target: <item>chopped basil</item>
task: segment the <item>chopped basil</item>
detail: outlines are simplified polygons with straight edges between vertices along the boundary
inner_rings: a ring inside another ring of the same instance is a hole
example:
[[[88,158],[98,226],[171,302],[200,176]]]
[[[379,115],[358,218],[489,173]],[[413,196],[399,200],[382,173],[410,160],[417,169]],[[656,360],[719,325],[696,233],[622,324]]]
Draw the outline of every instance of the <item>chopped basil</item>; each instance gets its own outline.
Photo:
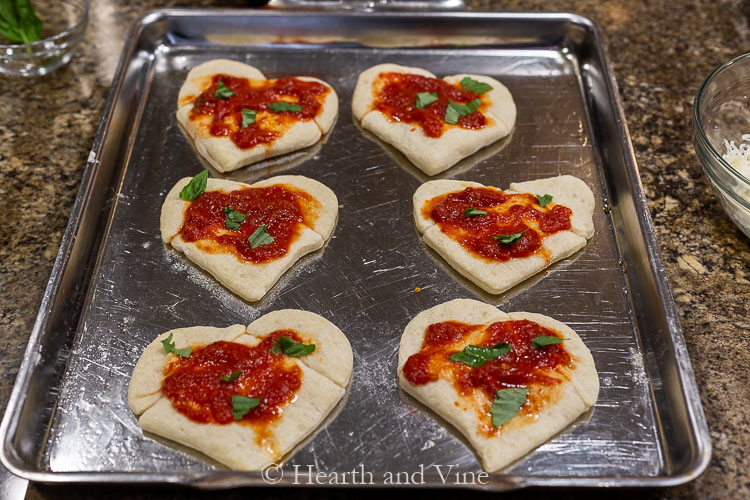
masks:
[[[496,394],[490,410],[492,419],[492,423],[495,427],[499,427],[508,422],[519,413],[521,407],[525,403],[529,389],[527,388],[509,388],[498,390]]]
[[[472,207],[464,211],[464,215],[467,217],[471,217],[483,215],[486,215],[487,213],[486,211],[478,209]]]
[[[192,178],[190,182],[180,191],[180,198],[187,201],[191,201],[201,195],[205,190],[207,185],[208,171],[204,170]]]
[[[417,94],[416,103],[416,107],[420,109],[425,107],[438,100],[437,92],[422,92]]]
[[[242,222],[246,219],[246,215],[233,209],[231,205],[224,208],[225,218],[225,225],[227,229],[233,230],[237,230]]]
[[[511,351],[511,346],[507,343],[497,343],[492,348],[474,345],[470,345],[464,348],[463,351],[457,352],[450,356],[450,361],[459,362],[475,368],[482,366],[486,362],[504,355]]]
[[[290,337],[281,336],[272,346],[271,352],[275,354],[284,354],[288,356],[295,357],[303,356],[311,353],[315,351],[315,344],[304,344],[300,342],[294,342]]]
[[[475,80],[467,76],[462,79],[461,82],[462,87],[466,90],[480,94],[482,94],[494,88],[488,84],[481,82]]]
[[[518,233],[506,234],[502,234],[493,236],[494,239],[499,241],[505,244],[512,244],[516,242],[521,239],[523,235],[527,230],[523,230],[522,232]]]
[[[243,107],[241,111],[242,117],[242,122],[241,127],[244,129],[248,127],[256,121],[257,111],[248,109]]]
[[[221,375],[220,380],[224,382],[231,382],[235,380],[240,376],[242,372],[241,370],[238,370],[233,372],[228,376],[222,376]]]
[[[260,403],[260,398],[252,398],[240,395],[232,395],[232,404],[233,414],[234,420],[239,420],[243,418],[251,409],[257,407]]]
[[[536,196],[538,200],[541,207],[545,206],[552,200],[553,196],[548,194],[546,194],[542,196]]]
[[[188,347],[189,348],[176,349],[175,344],[172,340],[173,336],[173,333],[170,333],[168,337],[160,342],[163,344],[164,352],[166,354],[173,353],[179,356],[187,358],[191,355],[192,349]]]
[[[217,83],[217,89],[214,94],[214,96],[219,98],[228,99],[236,94],[229,88],[224,85],[222,81],[219,80]]]
[[[474,112],[480,108],[482,103],[481,99],[476,99],[466,104],[461,104],[457,103],[452,100],[449,100],[444,119],[448,124],[456,124],[461,116],[465,116]]]
[[[301,112],[302,110],[301,105],[281,101],[272,103],[268,107],[276,113],[285,112]]]
[[[248,240],[253,250],[259,246],[272,244],[274,242],[274,238],[267,232],[265,224],[261,224],[251,235]]]
[[[559,344],[565,339],[559,337],[553,336],[538,336],[532,339],[532,348],[542,348],[548,345]]]

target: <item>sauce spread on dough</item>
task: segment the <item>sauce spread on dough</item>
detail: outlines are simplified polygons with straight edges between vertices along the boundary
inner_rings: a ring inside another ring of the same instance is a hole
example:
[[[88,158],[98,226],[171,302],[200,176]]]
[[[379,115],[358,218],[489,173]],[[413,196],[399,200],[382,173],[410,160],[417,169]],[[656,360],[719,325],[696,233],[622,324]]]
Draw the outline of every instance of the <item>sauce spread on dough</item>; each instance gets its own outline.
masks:
[[[161,392],[169,399],[176,410],[195,422],[225,424],[235,422],[232,406],[232,395],[239,395],[260,399],[260,404],[251,410],[238,422],[256,427],[265,427],[280,417],[286,404],[293,400],[302,385],[302,371],[294,361],[282,354],[272,354],[271,349],[274,342],[281,336],[289,337],[296,341],[302,341],[294,331],[280,330],[268,335],[255,347],[235,342],[220,341],[194,349],[188,358],[175,357],[165,370]],[[240,376],[230,382],[223,382],[220,377],[229,375],[238,370],[242,370]]]
[[[265,263],[284,256],[304,225],[311,226],[316,218],[315,212],[320,203],[306,193],[286,185],[275,185],[267,187],[251,187],[229,192],[219,191],[206,191],[190,203],[185,210],[183,224],[178,234],[187,242],[194,242],[204,251],[211,253],[229,253],[246,262]],[[225,225],[226,216],[224,210],[227,205],[247,216],[237,230],[228,230]],[[274,238],[273,243],[252,248],[248,239],[261,225],[265,224],[267,233]]]
[[[527,193],[521,194],[505,193],[498,189],[483,187],[479,188],[469,187],[464,190],[438,196],[426,202],[422,210],[423,216],[436,222],[442,232],[471,252],[490,260],[507,261],[513,258],[521,258],[539,254],[547,260],[551,257],[543,246],[543,239],[557,232],[570,229],[572,212],[569,208],[549,202],[545,207],[541,207],[536,196]],[[492,237],[499,235],[510,235],[523,232],[523,236],[517,241],[506,244]],[[466,216],[465,211],[472,208],[485,211],[486,215]]]
[[[304,81],[294,78],[283,78],[275,80],[254,80],[218,74],[212,77],[210,86],[195,99],[189,118],[193,120],[211,117],[207,130],[212,136],[230,138],[238,148],[249,149],[260,144],[270,144],[298,121],[308,121],[316,117],[319,113],[326,95],[331,90],[327,86],[317,82]],[[285,111],[276,113],[268,108],[273,102],[285,102],[299,105],[303,109],[299,112]],[[242,108],[257,111],[255,122],[242,129]],[[215,97],[219,82],[236,94],[228,98]]]
[[[456,104],[466,104],[476,99],[482,99],[481,95],[450,84],[440,79],[411,74],[390,72],[378,74],[383,86],[374,98],[372,109],[379,111],[394,122],[402,122],[419,125],[428,137],[439,138],[447,128],[454,126],[446,123],[444,119],[449,100],[453,100]],[[456,126],[466,129],[481,129],[487,125],[488,119],[480,111],[486,105],[484,101],[479,110],[459,118]],[[416,107],[417,93],[427,93],[436,92],[438,100],[421,109]]]
[[[573,368],[573,359],[561,343],[538,348],[532,347],[532,338],[539,336],[561,336],[556,332],[529,320],[512,320],[483,325],[474,325],[451,321],[436,323],[428,326],[420,351],[408,358],[403,368],[403,375],[413,385],[422,385],[441,379],[450,381],[458,393],[474,402],[480,422],[480,430],[490,436],[498,431],[491,423],[489,411],[496,392],[501,389],[527,386],[530,390],[520,413],[532,419],[557,396],[554,389],[563,381],[569,378],[569,369]],[[451,355],[462,350],[469,344],[490,347],[506,341],[512,348],[510,352],[474,368],[462,363],[449,360]]]

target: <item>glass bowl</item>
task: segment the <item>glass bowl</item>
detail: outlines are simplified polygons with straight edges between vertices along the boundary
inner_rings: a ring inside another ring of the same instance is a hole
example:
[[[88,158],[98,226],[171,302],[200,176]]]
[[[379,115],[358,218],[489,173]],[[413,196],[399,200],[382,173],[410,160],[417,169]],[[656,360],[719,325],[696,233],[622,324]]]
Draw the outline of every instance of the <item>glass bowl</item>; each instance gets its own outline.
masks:
[[[694,148],[708,181],[730,219],[741,229],[744,234],[750,237],[750,178],[739,171],[722,157],[727,153],[726,141],[733,141],[738,148],[744,142],[741,136],[750,134],[750,54],[745,54],[726,63],[714,71],[700,86],[693,107],[693,140]]]
[[[46,74],[67,63],[71,58],[85,30],[88,17],[88,0],[37,0],[32,2],[38,17],[43,21],[42,39],[28,44],[10,42],[0,34],[0,73],[21,76],[37,76]]]

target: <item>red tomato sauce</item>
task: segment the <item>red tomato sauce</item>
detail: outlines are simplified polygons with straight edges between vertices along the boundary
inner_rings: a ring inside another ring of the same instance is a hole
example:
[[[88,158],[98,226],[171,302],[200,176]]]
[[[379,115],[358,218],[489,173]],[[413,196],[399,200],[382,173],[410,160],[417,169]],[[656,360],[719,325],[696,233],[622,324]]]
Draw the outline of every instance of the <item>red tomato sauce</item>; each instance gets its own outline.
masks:
[[[212,117],[208,130],[212,136],[230,138],[236,146],[242,149],[249,149],[259,144],[270,144],[297,121],[307,121],[316,117],[320,111],[326,95],[330,90],[327,86],[317,82],[304,81],[293,78],[283,78],[276,80],[251,80],[220,74],[213,76],[210,86],[195,99],[193,108],[190,113],[191,121],[206,116]],[[286,111],[277,113],[269,109],[270,104],[281,101],[297,104],[303,109],[299,112]],[[257,111],[256,122],[242,129],[242,108]],[[219,82],[236,94],[228,98],[215,97]]]
[[[186,242],[197,242],[202,250],[213,253],[230,253],[245,261],[255,263],[265,263],[284,256],[304,225],[312,225],[315,218],[314,212],[319,203],[304,192],[282,185],[275,185],[270,187],[248,188],[229,192],[217,191],[207,191],[191,202],[185,210],[183,224],[178,235]],[[225,209],[228,205],[247,216],[237,230],[228,230],[225,225]],[[267,233],[274,238],[273,243],[252,248],[248,239],[261,225],[265,224]]]
[[[420,351],[408,358],[403,368],[403,375],[413,385],[422,385],[441,379],[449,380],[459,394],[470,397],[476,391],[480,391],[491,402],[498,390],[508,388],[538,386],[557,386],[561,381],[558,369],[572,367],[573,359],[561,343],[538,348],[532,348],[532,338],[539,336],[561,336],[554,331],[527,320],[494,322],[489,325],[472,325],[454,321],[431,324],[428,328]],[[480,337],[473,337],[469,344],[489,347],[505,342],[513,348],[510,352],[476,367],[449,360],[452,354],[462,351],[467,344],[464,338],[477,333]],[[525,407],[532,412],[537,412],[545,406],[544,397],[530,391]],[[493,427],[483,424],[479,428],[490,435],[497,430]],[[489,413],[489,408],[478,409],[481,422]]]
[[[302,371],[296,364],[290,363],[284,354],[272,354],[271,349],[274,342],[281,336],[289,337],[296,341],[302,341],[293,331],[279,330],[268,335],[255,347],[233,342],[219,341],[193,350],[188,358],[178,357],[167,366],[162,384],[162,393],[169,399],[176,410],[195,422],[225,424],[235,422],[232,405],[232,395],[239,395],[260,399],[260,404],[248,412],[239,422],[257,425],[267,425],[282,415],[284,406],[294,398],[302,384]],[[242,370],[240,376],[230,382],[223,382],[220,377],[229,375],[238,370]]]
[[[538,253],[545,254],[542,241],[550,235],[571,228],[572,211],[567,207],[550,202],[545,207],[541,207],[537,198],[531,194],[510,194],[494,188],[470,188],[464,190],[435,197],[424,204],[422,215],[435,221],[442,232],[471,252],[491,260],[507,261],[513,258],[523,258]],[[523,232],[523,236],[517,241],[507,244],[493,238],[494,236],[516,234]],[[472,208],[487,211],[486,215],[466,216],[465,211]]]
[[[441,79],[425,77],[418,74],[390,73],[380,73],[379,78],[384,81],[384,85],[375,97],[372,109],[379,111],[394,122],[403,122],[420,126],[428,137],[439,138],[447,128],[454,125],[447,124],[444,120],[446,109],[451,99],[458,104],[466,104],[481,97],[479,94],[465,90],[459,86],[453,86]],[[487,118],[480,112],[485,105],[484,101],[479,110],[459,118],[455,126],[467,129],[481,129],[487,125]],[[417,93],[426,93],[436,92],[439,99],[421,109],[416,107]]]

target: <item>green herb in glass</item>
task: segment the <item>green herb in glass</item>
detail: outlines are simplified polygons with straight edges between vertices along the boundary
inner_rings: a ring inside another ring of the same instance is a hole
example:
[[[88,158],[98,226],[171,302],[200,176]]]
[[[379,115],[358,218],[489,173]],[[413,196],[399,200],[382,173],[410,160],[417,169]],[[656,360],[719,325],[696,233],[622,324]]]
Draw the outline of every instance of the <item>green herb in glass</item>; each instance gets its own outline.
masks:
[[[28,44],[40,40],[43,27],[43,23],[36,14],[33,6],[30,0],[0,0],[0,33],[10,41]]]

